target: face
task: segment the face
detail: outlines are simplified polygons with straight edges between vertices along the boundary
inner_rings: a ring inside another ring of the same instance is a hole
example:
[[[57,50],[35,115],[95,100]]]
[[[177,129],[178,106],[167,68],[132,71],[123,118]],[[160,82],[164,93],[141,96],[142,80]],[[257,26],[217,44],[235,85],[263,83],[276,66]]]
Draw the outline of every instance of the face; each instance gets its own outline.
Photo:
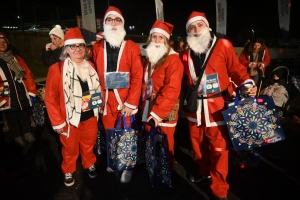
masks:
[[[73,44],[69,45],[66,47],[66,51],[69,55],[71,59],[71,60],[75,60],[76,58],[76,60],[81,59],[83,60],[85,55],[85,51],[86,47],[85,44],[81,43],[76,43],[78,44]]]
[[[261,48],[261,44],[259,43],[254,43],[253,48],[256,52],[257,51]]]
[[[121,18],[115,15],[111,14],[112,15],[108,15],[108,16],[105,20],[105,24],[112,26],[117,26],[123,24],[123,22]],[[111,29],[114,30],[118,30],[115,28]]]
[[[160,33],[155,32],[151,34],[151,42],[160,43],[165,43],[165,36],[164,35]]]
[[[197,20],[199,21],[196,21],[190,24],[187,31],[189,32],[187,33],[198,33],[204,29],[204,28],[208,26],[201,20]],[[200,34],[196,34],[193,36],[198,37],[200,36]]]
[[[52,34],[50,35],[51,41],[53,44],[54,45],[57,47],[64,41],[59,37],[55,35]]]
[[[6,51],[8,46],[8,45],[5,39],[1,38],[0,39],[0,53],[2,53]]]
[[[279,77],[275,74],[273,74],[273,79],[275,80],[279,80]]]

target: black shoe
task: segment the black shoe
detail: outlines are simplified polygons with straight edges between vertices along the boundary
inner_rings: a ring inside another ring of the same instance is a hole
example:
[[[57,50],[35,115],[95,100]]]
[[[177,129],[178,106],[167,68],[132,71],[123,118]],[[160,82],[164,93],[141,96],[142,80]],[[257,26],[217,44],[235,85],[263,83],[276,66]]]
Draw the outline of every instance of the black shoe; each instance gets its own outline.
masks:
[[[95,165],[91,165],[88,169],[88,174],[90,178],[94,178],[97,177],[97,173],[98,174],[96,170]]]
[[[212,176],[208,176],[206,177],[207,176],[197,175],[190,175],[189,179],[191,180],[189,181],[196,182],[201,182],[203,180],[212,178],[210,177]]]
[[[72,174],[73,173],[66,173],[65,176],[64,183],[66,186],[70,186],[74,185],[75,180],[73,179]]]

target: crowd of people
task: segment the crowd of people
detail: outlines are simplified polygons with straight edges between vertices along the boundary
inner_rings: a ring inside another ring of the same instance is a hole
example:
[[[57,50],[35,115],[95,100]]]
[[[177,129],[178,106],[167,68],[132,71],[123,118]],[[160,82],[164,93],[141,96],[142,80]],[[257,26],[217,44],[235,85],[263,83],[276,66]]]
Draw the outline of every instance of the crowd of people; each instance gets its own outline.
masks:
[[[229,185],[226,180],[228,173],[228,153],[231,144],[222,112],[225,108],[225,101],[232,97],[234,86],[249,82],[253,84],[252,90],[247,90],[250,97],[257,95],[259,83],[261,76],[270,62],[270,55],[267,48],[261,39],[251,41],[246,45],[239,59],[230,41],[223,38],[217,38],[210,27],[204,12],[193,11],[188,17],[185,29],[187,34],[186,43],[181,39],[176,46],[170,37],[174,28],[171,23],[156,20],[150,30],[146,49],[147,59],[142,63],[140,48],[136,43],[130,40],[125,40],[126,33],[124,27],[125,21],[120,10],[113,6],[109,6],[104,16],[104,31],[97,34],[97,40],[91,49],[88,49],[79,28],[70,28],[65,34],[58,24],[50,32],[51,43],[46,44],[42,51],[42,59],[45,66],[50,67],[46,79],[45,104],[53,130],[59,135],[62,146],[62,162],[61,167],[65,177],[64,182],[66,186],[72,186],[75,181],[72,175],[76,170],[76,160],[80,154],[84,169],[87,169],[88,175],[92,178],[97,177],[96,160],[93,150],[97,138],[98,121],[101,120],[105,129],[114,128],[119,117],[124,114],[129,125],[131,115],[136,115],[138,108],[142,108],[142,114],[141,118],[147,135],[151,128],[148,122],[154,120],[154,126],[160,126],[168,141],[170,162],[169,169],[173,170],[174,144],[174,134],[178,118],[178,110],[181,88],[185,86],[195,86],[198,79],[207,80],[217,77],[215,87],[217,92],[206,90],[205,81],[201,81],[198,89],[197,108],[196,112],[187,112],[190,140],[193,152],[194,160],[197,165],[199,173],[191,175],[190,180],[194,182],[199,182],[205,179],[209,179],[212,194],[218,199],[227,199]],[[36,139],[30,132],[29,109],[37,94],[36,85],[29,68],[21,57],[13,51],[5,35],[0,32],[0,109],[5,115],[10,131],[14,136],[16,142],[21,146],[25,146],[23,139],[33,143]],[[102,97],[103,105],[90,107],[83,103],[84,98],[90,95],[98,95]],[[121,86],[116,87],[105,80],[114,75],[126,76]],[[125,183],[131,182],[133,169],[123,170],[120,182]],[[108,167],[107,172],[115,172]],[[272,84],[280,82],[275,79]]]

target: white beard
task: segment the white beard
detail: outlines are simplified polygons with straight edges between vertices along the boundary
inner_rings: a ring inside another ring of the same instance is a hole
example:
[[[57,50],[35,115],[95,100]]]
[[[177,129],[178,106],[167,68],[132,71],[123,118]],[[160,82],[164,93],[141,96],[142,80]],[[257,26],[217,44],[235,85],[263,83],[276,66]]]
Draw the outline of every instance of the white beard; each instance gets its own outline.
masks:
[[[113,26],[105,24],[104,25],[104,30],[103,34],[107,42],[109,42],[110,45],[114,47],[120,47],[121,44],[124,39],[126,32],[123,25]],[[112,30],[112,28],[116,28],[118,30]]]
[[[77,66],[75,66],[77,69],[77,74],[83,82],[86,82],[89,77],[90,79],[90,66],[89,64],[85,59],[82,64],[80,66],[76,64],[75,65]]]
[[[210,32],[208,27],[197,33],[188,33],[187,40],[187,42],[192,50],[197,54],[205,53],[208,49],[209,47],[209,43],[211,40]],[[200,36],[198,37],[193,36],[196,34],[200,34]]]
[[[146,51],[147,57],[148,57],[151,64],[156,64],[158,60],[164,56],[167,53],[168,49],[165,45],[164,43],[160,43],[150,42],[145,51]],[[160,47],[155,47],[158,46]]]

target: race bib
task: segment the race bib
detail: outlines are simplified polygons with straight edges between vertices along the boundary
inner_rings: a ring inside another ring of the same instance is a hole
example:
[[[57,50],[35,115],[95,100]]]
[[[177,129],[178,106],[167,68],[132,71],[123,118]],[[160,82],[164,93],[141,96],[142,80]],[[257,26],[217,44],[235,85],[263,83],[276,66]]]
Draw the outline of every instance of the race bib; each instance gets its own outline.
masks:
[[[105,89],[112,89],[125,88],[129,88],[129,72],[106,72],[105,74],[104,72],[105,85]]]

